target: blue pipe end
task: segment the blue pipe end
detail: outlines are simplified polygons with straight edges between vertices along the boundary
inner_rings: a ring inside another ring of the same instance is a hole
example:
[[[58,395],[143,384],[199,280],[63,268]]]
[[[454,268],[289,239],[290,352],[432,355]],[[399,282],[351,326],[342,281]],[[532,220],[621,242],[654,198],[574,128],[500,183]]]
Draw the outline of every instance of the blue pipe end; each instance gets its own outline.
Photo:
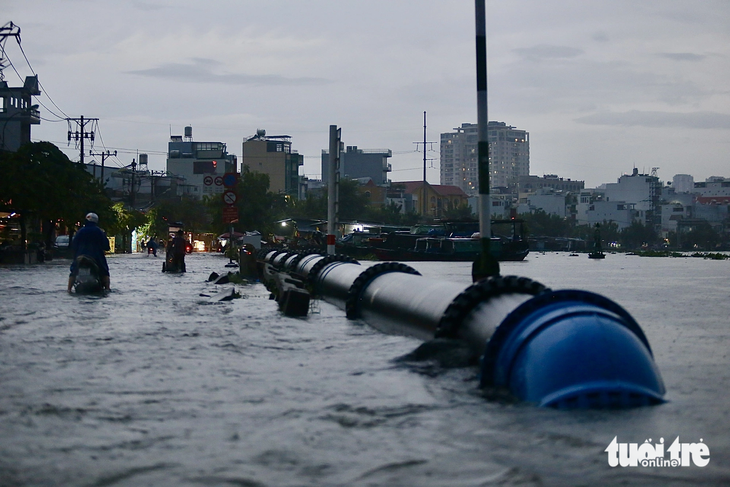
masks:
[[[517,398],[543,406],[563,409],[586,408],[628,408],[664,403],[665,388],[645,335],[632,317],[616,303],[602,296],[584,291],[564,290],[543,293],[520,305],[501,323],[489,341],[482,359],[481,382],[482,387],[507,388]]]

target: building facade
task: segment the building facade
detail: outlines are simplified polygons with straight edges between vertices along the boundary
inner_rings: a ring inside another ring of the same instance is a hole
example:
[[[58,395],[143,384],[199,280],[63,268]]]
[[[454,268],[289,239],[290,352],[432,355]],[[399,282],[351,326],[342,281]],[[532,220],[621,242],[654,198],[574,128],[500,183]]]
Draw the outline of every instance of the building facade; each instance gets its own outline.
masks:
[[[0,151],[16,152],[21,145],[31,142],[31,125],[40,124],[40,113],[37,105],[32,105],[32,96],[41,95],[37,76],[27,76],[25,80],[23,87],[10,88],[5,80],[0,81]]]
[[[533,175],[520,175],[518,178],[518,192],[520,198],[529,194],[537,193],[544,189],[551,189],[555,191],[560,191],[564,193],[579,193],[583,190],[585,185],[584,181],[574,180],[559,177],[556,175],[545,175],[541,177]]]
[[[421,215],[431,218],[443,218],[446,212],[452,209],[469,204],[468,194],[456,186],[426,184],[422,181],[403,181],[392,184],[387,195],[387,203],[393,201],[399,204],[407,201],[409,205],[403,205],[402,212],[411,209]]]
[[[689,193],[693,192],[694,188],[694,180],[693,176],[686,174],[676,174],[673,178],[672,182],[672,186],[675,192],[680,193]]]
[[[227,152],[226,144],[221,142],[195,142],[192,138],[192,127],[185,127],[185,136],[171,136],[168,146],[166,169],[169,175],[182,178],[186,181],[180,188],[181,193],[201,199],[205,196],[211,196],[223,193],[224,189],[222,178],[225,173],[238,173],[236,156]]]
[[[369,178],[377,185],[388,185],[388,173],[392,170],[392,166],[388,162],[388,158],[392,157],[392,151],[388,149],[360,149],[356,146],[347,146],[345,151],[340,153],[340,177],[350,179]],[[322,181],[327,184],[329,180],[329,152],[323,149],[321,157]]]
[[[244,140],[242,147],[242,166],[253,172],[263,173],[269,176],[269,190],[275,193],[281,193],[300,198],[300,185],[299,166],[304,165],[304,158],[291,148],[292,143],[289,136],[267,136],[265,130],[259,129],[257,134]]]
[[[588,225],[592,226],[597,223],[612,222],[617,224],[619,231],[629,227],[634,220],[641,220],[645,218],[644,212],[635,209],[635,205],[624,201],[612,200],[606,200],[603,194],[594,192],[590,190],[584,190],[578,197],[576,212],[576,223],[579,225]]]
[[[457,186],[471,196],[479,193],[479,176],[477,159],[478,139],[478,124],[464,123],[460,127],[454,128],[455,132],[442,133],[440,139],[440,184]],[[490,188],[507,187],[517,184],[519,176],[529,176],[529,133],[502,122],[490,121],[488,125]]]
[[[640,174],[635,167],[631,175],[622,175],[616,183],[607,183],[601,190],[606,201],[627,203],[639,212],[641,224],[658,228],[661,224],[661,213],[660,206],[662,195],[662,184],[656,175]]]

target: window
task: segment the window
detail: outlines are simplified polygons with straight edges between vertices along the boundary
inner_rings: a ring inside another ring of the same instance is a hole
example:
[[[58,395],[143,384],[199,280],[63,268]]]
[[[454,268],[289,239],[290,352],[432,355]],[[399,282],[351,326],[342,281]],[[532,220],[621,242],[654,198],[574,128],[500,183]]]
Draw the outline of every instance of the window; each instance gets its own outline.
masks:
[[[216,166],[215,161],[194,161],[194,165],[193,170],[194,174],[214,174],[216,171]]]

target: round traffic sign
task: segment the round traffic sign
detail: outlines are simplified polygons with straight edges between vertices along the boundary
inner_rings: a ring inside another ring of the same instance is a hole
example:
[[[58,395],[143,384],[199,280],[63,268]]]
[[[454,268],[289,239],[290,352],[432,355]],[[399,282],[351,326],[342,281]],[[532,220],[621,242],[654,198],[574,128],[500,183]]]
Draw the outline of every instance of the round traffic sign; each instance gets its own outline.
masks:
[[[231,191],[225,191],[222,196],[224,203],[228,205],[231,205],[235,204],[237,200],[237,196],[235,192]]]
[[[225,173],[223,177],[223,185],[226,187],[231,188],[235,187],[236,183],[236,174],[234,173]]]
[[[205,176],[204,181],[204,185],[209,186],[213,184],[213,177],[209,176]]]
[[[218,176],[216,178],[215,176],[215,181],[214,181],[216,186],[220,186],[223,185],[223,181],[222,177]]]

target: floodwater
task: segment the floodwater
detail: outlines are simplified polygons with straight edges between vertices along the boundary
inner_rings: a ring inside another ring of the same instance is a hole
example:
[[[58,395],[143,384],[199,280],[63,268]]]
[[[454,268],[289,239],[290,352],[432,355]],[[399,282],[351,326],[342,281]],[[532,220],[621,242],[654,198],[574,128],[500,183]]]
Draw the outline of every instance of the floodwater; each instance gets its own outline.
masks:
[[[41,265],[0,267],[0,486],[355,486],[730,485],[730,359],[730,262],[688,258],[650,258],[609,254],[602,262],[555,253],[534,254],[521,263],[502,263],[502,273],[529,277],[555,289],[585,289],[611,298],[630,312],[645,331],[666,386],[668,403],[655,407],[615,411],[559,411],[486,398],[477,388],[477,369],[406,364],[395,360],[420,345],[414,338],[384,335],[359,322],[346,320],[344,312],[321,300],[306,319],[284,318],[261,284],[217,286],[206,281],[211,271],[225,272],[227,259],[215,254],[193,254],[187,257],[188,274],[170,275],[161,273],[162,259],[139,254],[109,256],[113,292],[103,297],[68,295],[65,290],[69,260],[56,260]],[[614,440],[631,443],[681,441],[708,445],[710,462],[706,467],[609,467],[606,447]],[[470,285],[470,263],[409,263],[427,277]],[[220,302],[216,300],[234,286],[243,298]]]

